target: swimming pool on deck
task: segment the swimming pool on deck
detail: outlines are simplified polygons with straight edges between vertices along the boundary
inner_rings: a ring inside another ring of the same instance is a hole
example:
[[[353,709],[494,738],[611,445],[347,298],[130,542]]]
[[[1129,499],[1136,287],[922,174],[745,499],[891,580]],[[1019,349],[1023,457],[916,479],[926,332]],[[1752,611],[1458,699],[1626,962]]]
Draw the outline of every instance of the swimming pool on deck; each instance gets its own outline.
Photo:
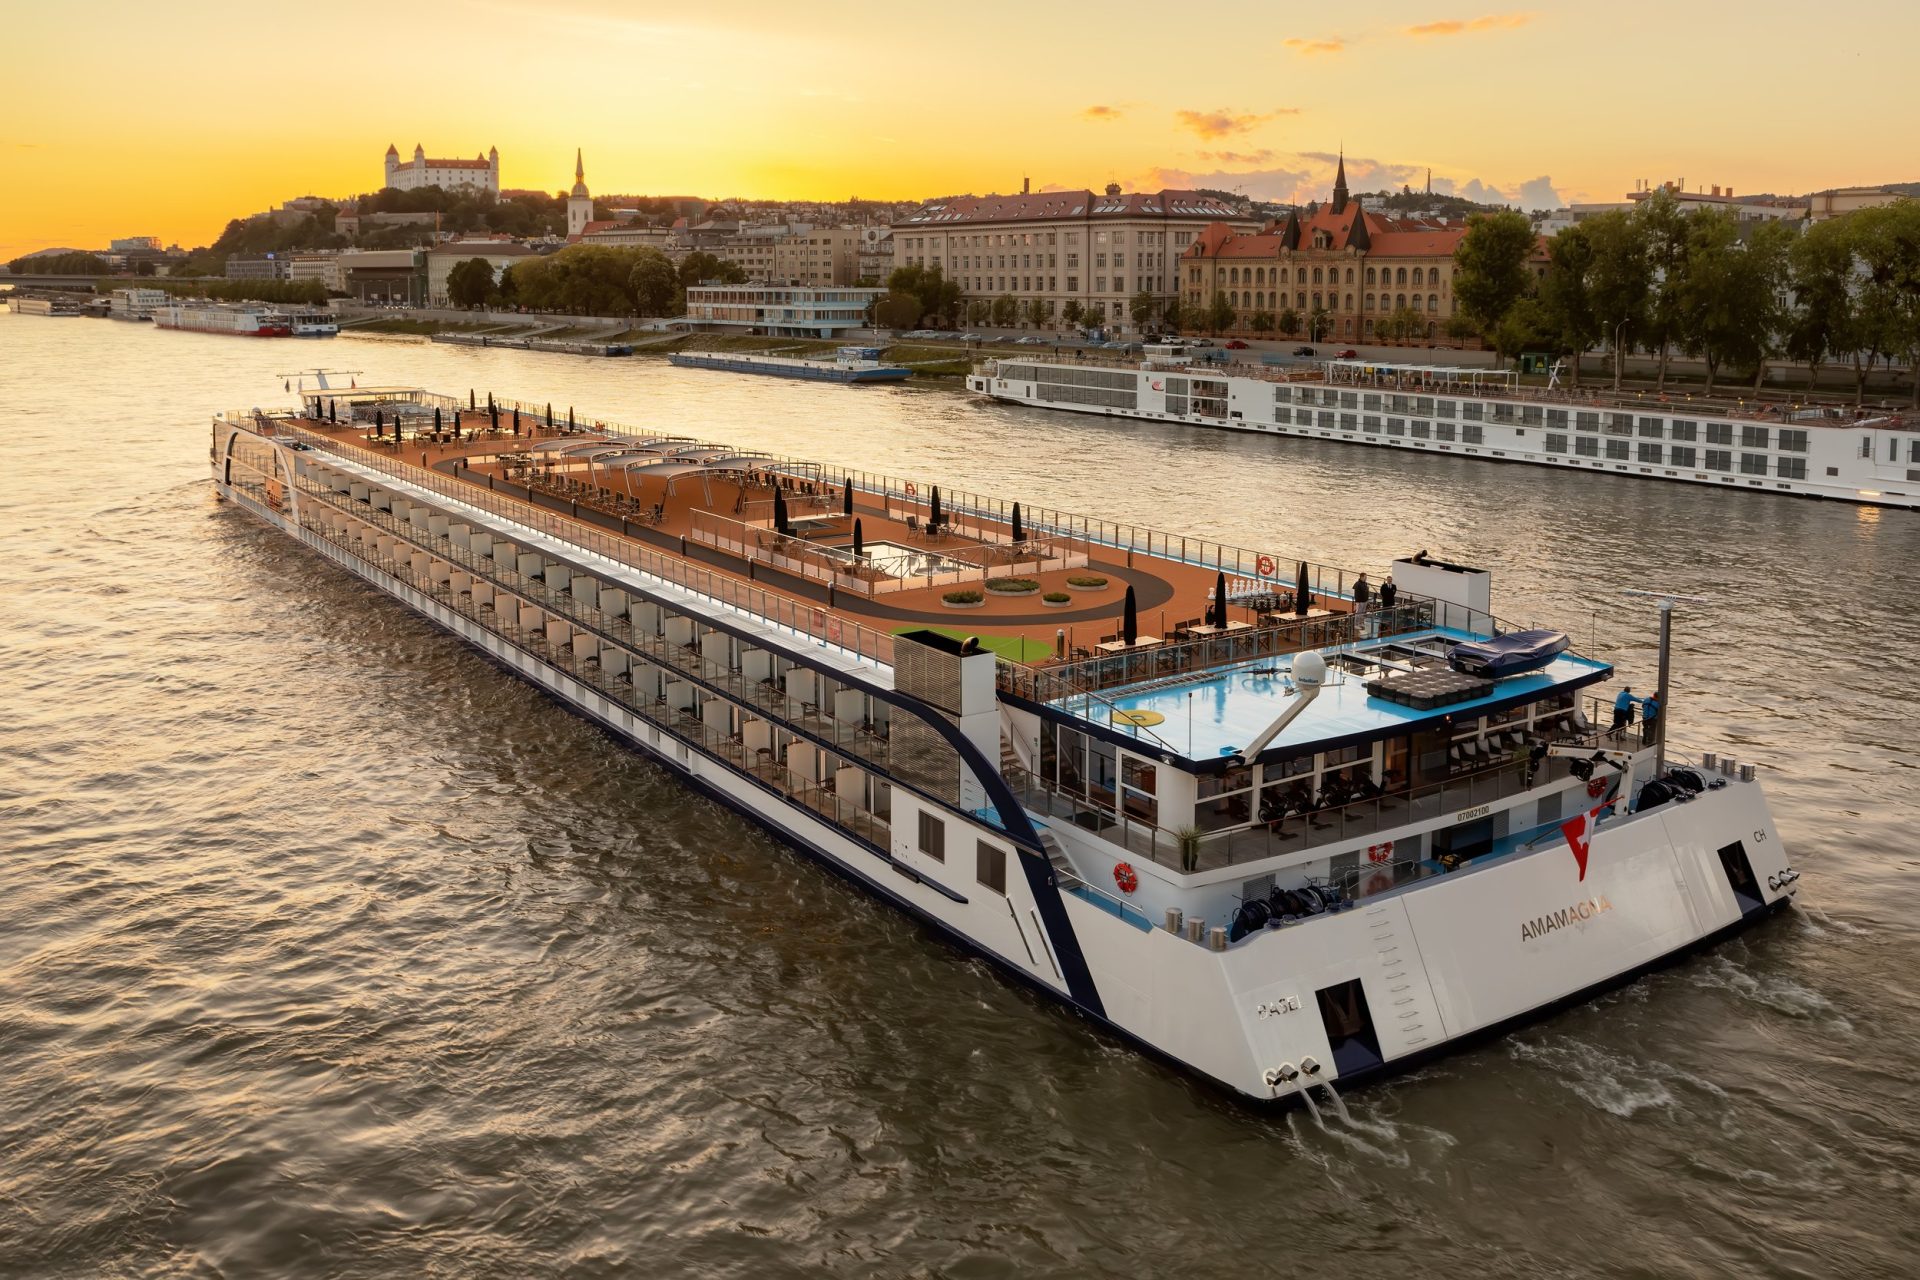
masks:
[[[1252,659],[1198,678],[1133,691],[1108,691],[1105,703],[1075,696],[1057,700],[1051,705],[1146,742],[1160,742],[1199,762],[1228,755],[1255,738],[1292,703],[1291,657]],[[1338,654],[1380,652],[1433,640],[1459,644],[1484,638],[1449,629],[1434,629],[1322,652],[1329,661],[1329,679],[1310,708],[1285,729],[1271,746],[1282,747],[1373,735],[1432,719],[1434,714],[1367,695],[1366,677],[1344,671],[1332,662]],[[1478,709],[1519,697],[1591,682],[1611,671],[1609,664],[1567,653],[1539,670],[1499,680],[1487,696],[1446,706],[1444,715],[1476,715]],[[1109,706],[1125,713],[1152,712],[1165,718],[1148,730],[1110,719]]]

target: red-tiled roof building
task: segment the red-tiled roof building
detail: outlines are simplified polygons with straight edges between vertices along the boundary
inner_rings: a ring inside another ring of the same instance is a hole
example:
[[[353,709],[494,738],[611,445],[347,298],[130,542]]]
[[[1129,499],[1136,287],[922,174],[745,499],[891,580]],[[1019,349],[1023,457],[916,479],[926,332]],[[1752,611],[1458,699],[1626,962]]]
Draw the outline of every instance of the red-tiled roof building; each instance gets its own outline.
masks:
[[[1189,320],[1211,307],[1215,295],[1224,295],[1238,316],[1235,331],[1256,332],[1252,317],[1262,313],[1276,320],[1275,332],[1307,335],[1317,340],[1368,341],[1388,335],[1429,344],[1443,339],[1455,306],[1452,291],[1453,253],[1466,233],[1465,223],[1438,223],[1428,219],[1397,219],[1366,210],[1348,191],[1341,161],[1330,202],[1248,234],[1223,223],[1210,224],[1180,258],[1181,300]],[[1290,332],[1276,322],[1291,310],[1299,322]],[[1381,323],[1396,314],[1405,323],[1406,333]]]

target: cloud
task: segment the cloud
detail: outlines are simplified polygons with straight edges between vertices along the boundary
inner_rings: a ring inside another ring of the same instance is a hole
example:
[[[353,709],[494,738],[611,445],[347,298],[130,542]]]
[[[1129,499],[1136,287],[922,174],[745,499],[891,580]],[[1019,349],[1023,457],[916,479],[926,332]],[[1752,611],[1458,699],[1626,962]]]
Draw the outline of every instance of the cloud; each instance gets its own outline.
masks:
[[[1285,47],[1292,49],[1303,56],[1331,55],[1343,52],[1348,42],[1344,37],[1333,36],[1317,38],[1289,38],[1283,41]]]
[[[1197,153],[1200,159],[1221,165],[1246,165],[1261,164],[1273,158],[1274,152],[1269,149],[1263,149],[1253,152],[1245,153],[1230,151],[1202,151]]]
[[[1137,190],[1185,189],[1206,188],[1239,192],[1251,198],[1287,202],[1295,200],[1295,193],[1309,189],[1316,177],[1314,173],[1277,167],[1242,171],[1219,170],[1200,172],[1178,168],[1154,167],[1133,181]]]
[[[1433,180],[1433,189],[1437,194],[1458,196],[1481,203],[1518,206],[1527,209],[1549,209],[1563,207],[1566,201],[1554,186],[1550,177],[1544,175],[1506,188],[1474,177],[1462,182],[1437,176]]]
[[[1079,113],[1083,119],[1099,122],[1109,122],[1121,118],[1123,114],[1120,108],[1111,105],[1095,104],[1085,108]]]
[[[1440,20],[1406,27],[1403,33],[1417,38],[1446,37],[1470,33],[1520,28],[1532,22],[1537,15],[1531,12],[1514,12],[1505,14],[1488,15],[1469,20]]]
[[[1206,188],[1238,192],[1250,198],[1297,205],[1328,200],[1340,155],[1326,152],[1277,153],[1262,149],[1254,152],[1200,151],[1197,157],[1219,167],[1203,170],[1159,166],[1130,179],[1133,190]],[[1566,203],[1548,175],[1507,186],[1475,178],[1459,180],[1435,174],[1431,183],[1436,194],[1461,196],[1478,202],[1534,209],[1562,207]],[[1344,161],[1350,189],[1356,192],[1398,191],[1404,186],[1420,191],[1427,181],[1427,165],[1348,155]]]
[[[1217,140],[1249,132],[1260,125],[1282,116],[1299,114],[1299,108],[1282,108],[1263,113],[1236,113],[1222,107],[1211,111],[1180,110],[1175,112],[1175,119],[1178,126],[1208,140]]]

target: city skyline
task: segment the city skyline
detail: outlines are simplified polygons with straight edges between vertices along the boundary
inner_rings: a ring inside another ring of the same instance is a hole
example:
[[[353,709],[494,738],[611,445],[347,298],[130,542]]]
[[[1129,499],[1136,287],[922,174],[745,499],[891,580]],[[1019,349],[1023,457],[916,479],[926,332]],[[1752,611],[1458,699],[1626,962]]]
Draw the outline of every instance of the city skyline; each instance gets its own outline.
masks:
[[[0,259],[55,245],[100,246],[111,236],[150,234],[191,247],[214,239],[227,221],[306,193],[340,197],[378,189],[384,147],[463,157],[499,147],[505,188],[565,191],[575,147],[585,147],[595,192],[781,199],[902,199],[1034,189],[1213,187],[1280,202],[1325,198],[1341,147],[1354,191],[1423,185],[1431,168],[1435,190],[1531,207],[1619,198],[1641,180],[1784,194],[1911,179],[1874,130],[1846,129],[1818,110],[1813,86],[1844,80],[1850,118],[1892,120],[1920,116],[1920,91],[1893,76],[1868,76],[1860,33],[1903,48],[1920,32],[1920,15],[1884,0],[1853,0],[1844,20],[1808,25],[1783,3],[1744,9],[1736,29],[1714,9],[1634,0],[1602,10],[1560,3],[1462,8],[1445,0],[1381,0],[1356,20],[1331,23],[1297,13],[1166,19],[1164,10],[1123,2],[1096,22],[994,2],[934,15],[867,4],[820,16],[757,0],[715,14],[654,16],[596,0],[484,0],[450,21],[444,8],[344,0],[324,20],[198,0],[170,8],[165,28],[142,28],[142,8],[120,3],[18,13],[11,21],[16,47],[78,52],[16,62],[0,145]],[[92,92],[88,84],[140,84],[137,95]]]

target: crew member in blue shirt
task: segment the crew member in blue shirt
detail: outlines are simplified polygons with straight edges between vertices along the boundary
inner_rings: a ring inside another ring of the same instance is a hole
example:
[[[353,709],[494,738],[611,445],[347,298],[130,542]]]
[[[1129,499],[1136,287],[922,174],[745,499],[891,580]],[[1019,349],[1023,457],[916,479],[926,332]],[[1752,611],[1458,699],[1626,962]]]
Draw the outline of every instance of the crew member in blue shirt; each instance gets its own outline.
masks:
[[[1640,700],[1640,708],[1643,725],[1643,738],[1651,743],[1656,737],[1661,707],[1656,693]]]
[[[1618,730],[1629,726],[1633,723],[1636,699],[1631,692],[1630,686],[1624,686],[1614,701],[1612,728]]]

